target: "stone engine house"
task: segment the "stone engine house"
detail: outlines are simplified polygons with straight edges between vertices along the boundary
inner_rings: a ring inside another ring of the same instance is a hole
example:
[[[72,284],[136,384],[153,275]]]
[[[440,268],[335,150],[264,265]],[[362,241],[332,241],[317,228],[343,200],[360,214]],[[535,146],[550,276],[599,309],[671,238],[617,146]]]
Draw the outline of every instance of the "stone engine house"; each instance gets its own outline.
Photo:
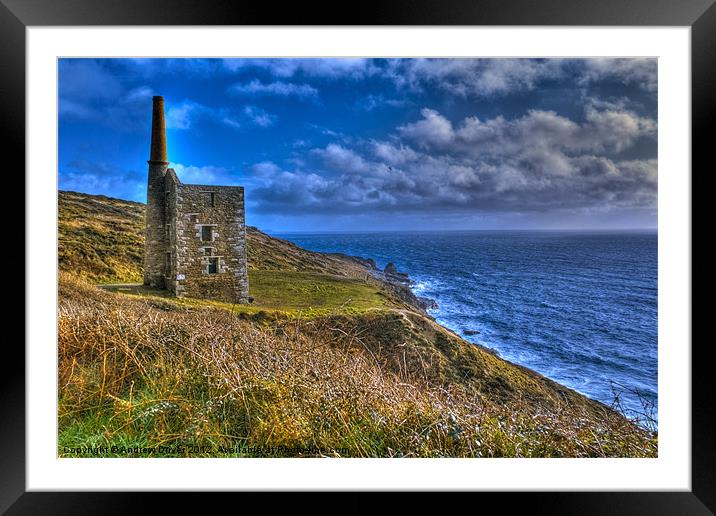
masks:
[[[154,96],[153,100],[151,150],[148,165],[148,184],[145,229],[144,284],[156,288],[167,289],[177,296],[214,299],[228,302],[245,303],[249,301],[248,288],[244,192],[243,187],[182,184],[167,159],[163,97]]]

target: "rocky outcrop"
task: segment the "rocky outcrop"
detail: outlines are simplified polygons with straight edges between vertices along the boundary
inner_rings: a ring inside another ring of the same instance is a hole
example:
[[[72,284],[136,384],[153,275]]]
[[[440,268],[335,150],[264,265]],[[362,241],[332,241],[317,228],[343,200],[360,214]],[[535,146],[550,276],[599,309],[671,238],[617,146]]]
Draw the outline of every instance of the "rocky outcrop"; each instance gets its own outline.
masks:
[[[393,282],[408,285],[410,281],[408,274],[403,272],[399,271],[393,262],[389,262],[383,271],[387,280]]]
[[[365,258],[357,256],[344,254],[345,253],[325,253],[329,256],[335,257],[341,260],[355,263],[372,271],[377,271],[378,269],[376,263],[373,259],[369,258]]]
[[[436,309],[439,307],[437,302],[434,300],[430,298],[422,296],[416,296],[419,302],[425,310],[430,309]]]
[[[396,297],[425,314],[428,309],[435,309],[439,307],[436,301],[426,297],[418,296],[411,290],[410,286],[412,282],[408,274],[403,272],[399,271],[393,262],[389,262],[382,271],[375,266],[375,262],[371,259],[367,259],[355,257],[349,257],[355,261],[361,260],[364,264],[368,262],[372,263],[374,267],[369,267],[371,275],[387,286]]]

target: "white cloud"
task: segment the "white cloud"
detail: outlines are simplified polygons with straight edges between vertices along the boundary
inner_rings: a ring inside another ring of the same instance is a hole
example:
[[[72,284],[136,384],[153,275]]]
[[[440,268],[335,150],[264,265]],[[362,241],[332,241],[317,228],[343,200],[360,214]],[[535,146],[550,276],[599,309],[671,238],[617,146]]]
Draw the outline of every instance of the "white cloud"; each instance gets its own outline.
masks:
[[[236,178],[231,177],[231,171],[223,167],[211,166],[203,166],[185,165],[181,163],[172,163],[169,167],[174,169],[182,183],[195,184],[220,185],[237,185]]]
[[[406,88],[419,91],[426,85],[431,85],[460,97],[485,96],[511,93],[517,91],[533,89],[539,81],[558,77],[562,75],[561,61],[552,59],[539,61],[530,59],[402,59],[390,61],[386,72],[399,88]]]
[[[260,177],[266,177],[270,178],[277,175],[282,172],[281,168],[273,162],[269,161],[266,161],[254,164],[251,168],[252,173]]]
[[[315,149],[311,152],[321,157],[326,165],[331,169],[343,172],[364,172],[368,170],[368,166],[363,158],[355,152],[335,143],[331,143],[326,147],[322,149]]]
[[[533,110],[523,116],[510,120],[500,117],[483,121],[473,116],[455,124],[436,110],[424,109],[420,120],[397,128],[397,134],[387,141],[360,141],[333,143],[308,153],[309,160],[298,160],[296,170],[284,170],[273,163],[256,165],[260,182],[254,193],[258,211],[282,210],[288,213],[357,213],[369,211],[416,213],[464,210],[475,212],[540,212],[559,210],[624,209],[653,211],[656,205],[657,183],[656,159],[618,159],[619,152],[633,145],[638,138],[656,136],[656,123],[631,112],[588,107],[581,123],[548,111]]]
[[[554,175],[531,169],[523,164],[507,162],[492,164],[474,160],[456,160],[444,156],[437,158],[425,155],[421,161],[385,174],[362,174],[349,171],[336,176],[325,176],[317,172],[275,170],[263,176],[260,184],[252,189],[259,211],[281,210],[287,213],[352,213],[364,211],[416,212],[465,210],[472,211],[509,211],[513,212],[592,208],[654,208],[656,200],[655,164],[647,160],[614,161],[607,158],[587,155],[566,159],[567,173]],[[375,163],[366,163],[369,168],[378,167]]]
[[[151,98],[155,94],[151,87],[145,86],[140,86],[129,91],[126,96],[126,100],[130,102],[144,102]]]
[[[620,163],[620,172],[626,177],[638,182],[644,182],[649,184],[656,188],[658,183],[658,164],[656,159],[648,159],[646,160],[636,160],[624,161]]]
[[[658,61],[654,58],[591,58],[582,60],[583,72],[579,80],[583,83],[587,83],[601,81],[606,79],[619,81],[624,84],[635,84],[650,92],[656,92],[658,83]]]
[[[371,94],[359,100],[355,103],[357,108],[369,112],[374,110],[388,107],[395,108],[399,108],[407,106],[410,102],[406,99],[390,98],[380,94],[376,95]]]
[[[165,118],[167,128],[172,129],[185,130],[189,129],[202,117],[222,123],[236,129],[241,129],[246,124],[254,125],[265,128],[274,124],[278,120],[277,116],[255,106],[246,106],[238,113],[228,108],[214,108],[189,100],[185,100],[178,104],[173,104],[166,112]]]
[[[238,129],[242,127],[242,124],[238,121],[227,116],[227,117],[222,118],[221,121],[225,124],[231,127]]]
[[[61,118],[68,118],[86,120],[91,120],[100,116],[98,112],[90,106],[79,101],[68,99],[60,99],[58,105],[58,113]]]
[[[303,148],[307,147],[311,145],[311,141],[304,139],[300,138],[295,140],[290,144],[294,148]]]
[[[228,92],[239,95],[249,95],[253,96],[264,95],[273,95],[286,97],[293,96],[302,99],[308,99],[317,97],[318,93],[317,89],[307,84],[296,84],[288,82],[277,81],[268,83],[263,83],[256,79],[254,79],[247,83],[238,83],[231,85]]]
[[[177,105],[173,104],[171,106],[166,112],[165,119],[166,127],[170,129],[176,129],[185,130],[190,128],[197,117],[198,116],[207,112],[206,108],[202,105],[189,100],[184,100],[183,102]]]
[[[586,113],[587,122],[584,132],[591,134],[593,142],[596,148],[607,149],[612,148],[619,152],[631,146],[636,138],[642,136],[655,136],[657,128],[656,121],[645,117],[641,117],[629,111],[604,110],[600,111],[589,108]]]
[[[476,156],[490,156],[517,157],[528,151],[535,155],[535,148],[547,152],[609,151],[618,152],[631,147],[638,138],[645,137],[655,138],[656,132],[656,122],[652,119],[640,116],[630,111],[596,110],[590,107],[586,110],[584,122],[580,124],[552,111],[531,110],[524,116],[509,121],[501,116],[483,121],[476,117],[467,117],[455,128],[450,120],[438,112],[427,108],[422,110],[423,119],[398,127],[399,134],[419,147],[439,152],[446,152]]]
[[[398,88],[421,92],[427,86],[435,87],[458,97],[487,97],[533,90],[544,82],[574,75],[578,84],[588,85],[607,80],[637,85],[649,92],[657,92],[657,60],[649,58],[620,58],[604,59],[598,58],[576,59],[511,59],[497,58],[485,59],[460,58],[456,59],[391,59],[382,73],[393,81]]]
[[[262,109],[255,106],[244,106],[243,112],[248,118],[252,123],[261,127],[268,127],[274,124],[278,117],[275,115],[269,113]]]
[[[421,112],[423,119],[416,122],[399,127],[398,130],[403,136],[418,143],[418,145],[427,147],[432,146],[442,146],[450,143],[455,137],[453,127],[450,121],[435,110],[424,108]]]
[[[269,71],[273,76],[286,78],[298,75],[303,75],[309,77],[334,78],[346,78],[359,79],[376,73],[377,69],[370,59],[358,58],[292,58],[288,59],[276,58],[266,58],[262,59],[224,59],[223,64],[228,70],[235,72],[254,67]]]
[[[377,141],[379,142],[373,142],[373,149],[375,156],[391,165],[400,165],[410,161],[414,161],[419,158],[419,154],[409,147],[401,144],[402,145],[397,146],[390,143]]]

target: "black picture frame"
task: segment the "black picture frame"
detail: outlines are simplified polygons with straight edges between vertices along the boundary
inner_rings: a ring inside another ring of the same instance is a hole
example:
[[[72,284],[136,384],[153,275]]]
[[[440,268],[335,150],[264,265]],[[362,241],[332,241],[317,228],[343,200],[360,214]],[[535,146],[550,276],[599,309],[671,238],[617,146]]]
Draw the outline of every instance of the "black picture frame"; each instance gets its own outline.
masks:
[[[32,26],[143,25],[456,25],[691,26],[692,53],[692,248],[692,277],[703,278],[693,286],[704,292],[709,283],[705,268],[695,260],[695,238],[710,220],[694,210],[697,195],[706,195],[705,179],[713,169],[710,131],[716,119],[716,5],[713,0],[472,0],[400,0],[346,4],[269,3],[211,0],[0,0],[0,127],[4,128],[3,148],[5,171],[18,179],[25,166],[25,29]],[[503,508],[508,501],[512,509],[520,507],[534,514],[713,514],[716,509],[716,466],[712,428],[716,415],[712,398],[716,388],[708,357],[711,340],[697,338],[694,316],[699,315],[703,325],[706,306],[692,301],[692,341],[681,343],[686,350],[691,344],[692,368],[692,489],[688,492],[583,492],[479,493],[480,502],[493,501]],[[148,511],[147,498],[160,497],[164,513],[177,503],[186,509],[196,500],[190,493],[135,493],[25,492],[25,353],[15,339],[4,339],[0,397],[0,510],[12,514],[134,514]],[[204,496],[200,503],[205,511],[216,503],[225,504],[229,497],[241,496],[243,507],[257,495],[248,493],[226,494],[212,493],[210,502]],[[370,510],[354,492],[346,508]],[[416,492],[410,499],[421,503],[423,495]],[[312,503],[306,509],[321,510]]]

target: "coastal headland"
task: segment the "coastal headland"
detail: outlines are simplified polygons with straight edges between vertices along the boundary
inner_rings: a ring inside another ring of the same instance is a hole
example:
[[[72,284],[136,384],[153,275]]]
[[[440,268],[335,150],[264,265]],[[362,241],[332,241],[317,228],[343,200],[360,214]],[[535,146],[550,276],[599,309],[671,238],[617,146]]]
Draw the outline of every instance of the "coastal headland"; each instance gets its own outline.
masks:
[[[64,456],[204,456],[461,457],[652,457],[657,455],[657,435],[637,425],[613,409],[507,360],[437,324],[427,313],[433,301],[415,296],[410,287],[410,277],[391,264],[380,271],[370,258],[313,252],[249,227],[246,235],[251,303],[243,305],[168,296],[167,292],[141,287],[144,204],[72,192],[59,192],[59,298],[58,315],[59,455]]]

